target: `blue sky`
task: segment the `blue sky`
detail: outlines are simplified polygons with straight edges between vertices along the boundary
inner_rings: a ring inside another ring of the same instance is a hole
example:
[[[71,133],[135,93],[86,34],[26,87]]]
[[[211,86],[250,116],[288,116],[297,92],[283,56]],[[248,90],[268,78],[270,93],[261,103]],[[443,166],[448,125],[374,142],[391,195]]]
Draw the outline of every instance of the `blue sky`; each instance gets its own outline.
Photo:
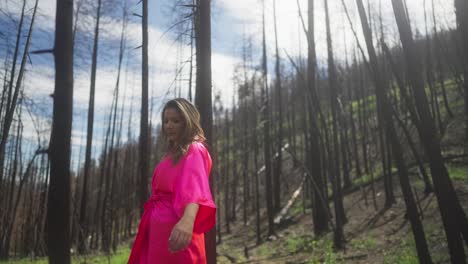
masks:
[[[212,45],[213,91],[221,94],[224,103],[230,107],[234,89],[233,78],[235,67],[241,63],[242,39],[243,34],[251,38],[254,45],[253,54],[254,64],[260,62],[261,20],[261,2],[257,0],[212,0]],[[174,23],[178,21],[171,9],[173,1],[149,0],[150,42],[150,95],[154,106],[152,118],[154,123],[158,123],[160,108],[163,102],[174,96],[173,91],[177,61],[189,59],[190,47],[184,44],[178,45],[175,32],[164,33]],[[102,136],[110,106],[116,78],[118,46],[121,26],[119,6],[115,5],[112,10],[107,10],[102,22],[100,40],[100,55],[98,63],[95,128],[95,154],[101,149]],[[79,51],[75,59],[75,75],[73,136],[74,156],[78,155],[80,146],[84,144],[85,129],[89,90],[90,60],[95,10],[91,9],[81,14],[77,37]],[[34,119],[44,121],[41,128],[44,140],[49,140],[50,118],[52,103],[49,96],[53,91],[54,68],[52,55],[33,55],[31,64],[25,77],[25,93],[34,106]],[[134,136],[138,135],[139,121],[138,117],[141,80],[140,67],[141,50],[133,49],[141,44],[141,28],[139,18],[132,16],[127,27],[127,54],[124,61],[122,78],[120,95],[126,95],[122,101],[126,109],[124,120],[129,118],[129,109],[132,104],[135,112],[131,121]],[[299,20],[296,0],[277,0],[279,46],[284,65],[289,65],[285,52],[294,57],[304,54],[307,46]],[[353,49],[354,39],[343,14],[341,0],[329,0],[335,54],[339,61],[343,61],[345,46],[348,50]],[[39,0],[39,15],[33,37],[31,50],[50,48],[53,44],[55,0]],[[18,19],[22,0],[0,0],[0,32],[4,33],[7,26],[13,29]],[[374,14],[378,11],[379,3],[382,2],[385,28],[389,31],[387,42],[396,44],[398,35],[395,26],[390,0],[372,0],[371,8]],[[323,7],[323,0],[316,2],[316,38],[319,61],[326,59],[326,49]],[[445,0],[435,0],[436,12],[440,28],[454,27],[453,2]],[[408,0],[409,11],[413,26],[423,32],[423,0]],[[267,21],[267,46],[270,56],[274,50],[274,41],[272,17],[272,0],[265,0]],[[11,32],[4,36],[0,35],[0,58],[3,63],[5,57],[6,36],[12,45],[15,35]],[[28,138],[36,139],[32,122],[26,122],[25,132]],[[131,12],[140,13],[141,5],[135,6],[137,0],[130,0],[129,4]],[[353,17],[355,13],[354,0],[344,0]],[[308,0],[299,0],[305,20]],[[182,79],[180,84],[185,95],[188,83]],[[187,78],[189,68],[185,67],[181,79]],[[354,17],[354,25],[360,33],[359,21]],[[33,0],[27,0],[29,10],[33,4]],[[8,13],[13,19],[7,18]],[[431,12],[429,3],[427,9]]]

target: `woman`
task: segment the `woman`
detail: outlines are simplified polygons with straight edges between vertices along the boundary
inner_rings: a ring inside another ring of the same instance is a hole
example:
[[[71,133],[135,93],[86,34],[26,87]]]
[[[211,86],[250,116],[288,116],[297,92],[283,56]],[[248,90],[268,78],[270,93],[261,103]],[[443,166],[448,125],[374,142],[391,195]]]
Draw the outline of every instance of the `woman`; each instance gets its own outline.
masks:
[[[206,258],[204,244],[204,233],[211,229],[215,223],[216,207],[213,201],[208,180],[212,163],[211,158],[204,144],[204,134],[200,124],[200,115],[195,106],[185,99],[178,98],[167,102],[162,111],[162,134],[168,144],[167,152],[155,169],[152,180],[152,196],[144,205],[144,211],[128,263],[137,264],[173,263],[175,264],[206,263]]]

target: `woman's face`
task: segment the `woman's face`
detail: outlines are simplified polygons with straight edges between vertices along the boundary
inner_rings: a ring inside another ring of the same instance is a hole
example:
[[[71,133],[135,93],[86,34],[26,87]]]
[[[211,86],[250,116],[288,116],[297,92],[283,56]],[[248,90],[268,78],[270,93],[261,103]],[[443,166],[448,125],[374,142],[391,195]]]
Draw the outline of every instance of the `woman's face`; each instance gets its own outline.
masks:
[[[164,132],[168,140],[177,143],[181,137],[184,126],[184,121],[181,114],[174,108],[167,108],[164,112],[164,122],[163,126]]]

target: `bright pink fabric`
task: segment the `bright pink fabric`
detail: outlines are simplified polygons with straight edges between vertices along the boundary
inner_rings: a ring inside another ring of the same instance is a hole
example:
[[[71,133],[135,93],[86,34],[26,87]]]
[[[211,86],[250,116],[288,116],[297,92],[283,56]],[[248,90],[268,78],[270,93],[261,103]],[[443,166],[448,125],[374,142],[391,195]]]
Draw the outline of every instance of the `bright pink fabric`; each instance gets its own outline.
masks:
[[[202,142],[195,142],[189,148],[187,152],[175,166],[169,154],[157,165],[152,178],[152,196],[144,205],[145,210],[140,222],[137,236],[133,245],[128,264],[155,264],[159,263],[170,264],[201,264],[206,263],[206,258],[204,244],[204,233],[211,229],[215,223],[216,209],[209,186],[209,176],[212,164],[211,157]],[[186,249],[173,254],[169,252],[169,236],[174,226],[183,215],[185,208],[188,203],[199,203],[199,209],[194,224],[194,230],[191,243]]]

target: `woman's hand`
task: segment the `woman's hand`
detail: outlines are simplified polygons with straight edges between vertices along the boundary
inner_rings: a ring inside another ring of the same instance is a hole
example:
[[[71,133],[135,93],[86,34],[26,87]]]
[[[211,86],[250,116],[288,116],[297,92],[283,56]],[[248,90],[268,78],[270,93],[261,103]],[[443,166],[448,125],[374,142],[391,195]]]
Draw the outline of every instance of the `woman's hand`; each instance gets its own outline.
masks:
[[[193,227],[194,221],[185,217],[183,217],[174,227],[171,233],[169,240],[169,250],[172,254],[173,253],[186,248],[189,244],[192,238]]]
[[[192,237],[194,222],[199,206],[198,204],[191,203],[186,206],[183,217],[179,221],[174,227],[171,233],[169,240],[169,252],[174,253],[184,249],[190,244]]]

